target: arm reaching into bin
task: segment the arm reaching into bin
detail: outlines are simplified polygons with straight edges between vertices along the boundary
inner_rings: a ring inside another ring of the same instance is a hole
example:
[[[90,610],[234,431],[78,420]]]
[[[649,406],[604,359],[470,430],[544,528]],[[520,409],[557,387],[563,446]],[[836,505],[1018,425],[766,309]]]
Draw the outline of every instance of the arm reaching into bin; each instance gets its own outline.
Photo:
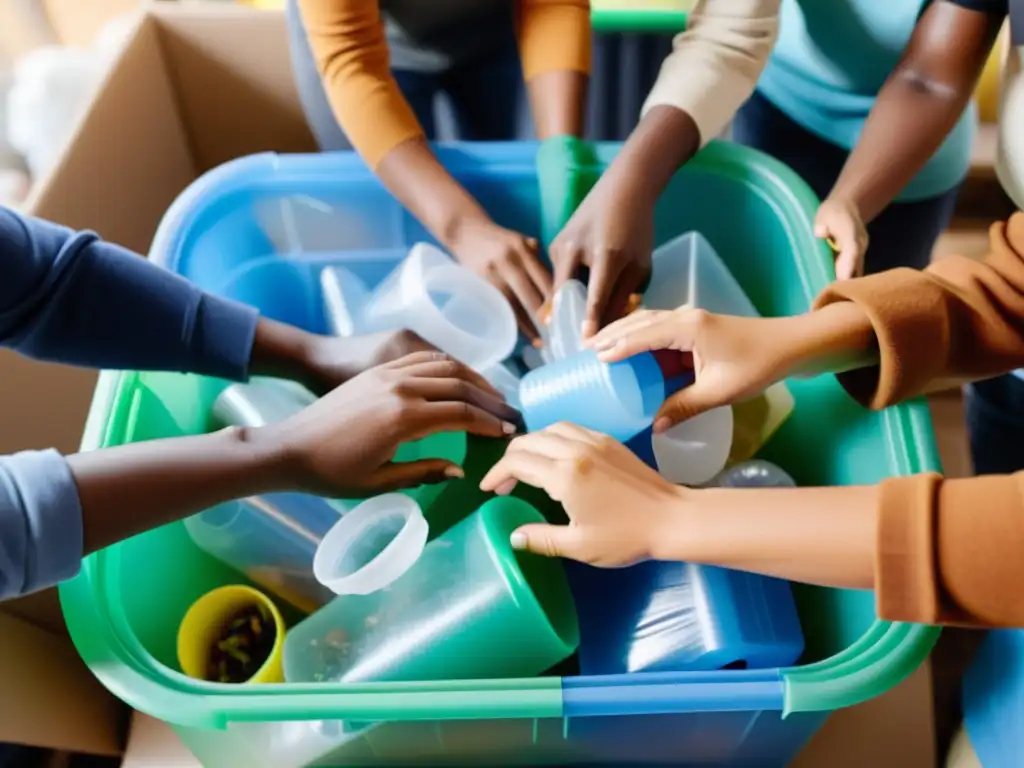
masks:
[[[656,83],[644,105],[641,121],[615,159],[549,248],[555,271],[555,290],[584,266],[589,269],[588,309],[583,334],[588,337],[605,324],[620,317],[630,297],[649,276],[654,239],[654,209],[657,200],[679,167],[724,129],[735,112],[752,93],[772,49],[778,30],[779,0],[699,0],[689,17],[687,29],[676,37]]]
[[[493,282],[514,304],[521,328],[530,336],[537,336],[532,317],[550,295],[551,277],[539,260],[537,240],[497,225],[471,196],[443,167],[429,149],[425,134],[392,75],[378,0],[299,0],[302,17],[331,104],[338,121],[353,145],[393,194],[464,264]],[[590,55],[589,1],[585,0],[519,0],[517,4],[520,57],[540,138],[563,132],[580,134]]]
[[[391,461],[399,444],[441,431],[464,431],[491,437],[508,436],[517,415],[479,375],[439,352],[421,352],[366,371],[291,418],[259,429],[234,427],[207,435],[151,441],[63,457],[55,451],[25,452],[0,459],[0,599],[30,592],[75,576],[83,556],[134,535],[231,499],[273,491],[300,491],[334,497],[352,498],[462,476],[460,467],[438,458],[398,464]]]
[[[597,435],[564,425],[517,439],[481,485],[506,493],[519,480],[543,488],[563,503],[573,525],[529,527],[518,532],[517,544],[545,554],[559,554],[603,565],[618,565],[646,558],[686,560],[749,570],[789,579],[850,588],[874,588],[880,616],[890,620],[975,626],[1024,626],[1024,560],[1024,473],[951,480],[932,474],[888,479],[877,486],[759,490],[755,510],[746,491],[723,489],[693,490],[669,485],[619,445]],[[983,263],[959,257],[944,258],[924,272],[903,269],[834,284],[819,297],[812,312],[796,318],[752,320],[719,317],[692,311],[631,326],[629,318],[596,339],[607,360],[649,347],[669,346],[692,353],[699,383],[706,369],[719,372],[716,381],[733,380],[731,392],[717,398],[708,388],[683,410],[688,416],[783,376],[842,368],[839,381],[855,399],[875,409],[959,382],[986,378],[1024,365],[1024,212],[990,229],[991,252]]]
[[[860,272],[868,243],[865,224],[873,219],[892,202],[941,145],[966,109],[1007,13],[1007,0],[939,0],[926,7],[902,58],[879,93],[863,131],[827,199],[822,204],[816,218],[815,235],[834,240],[837,250],[836,272],[842,280]]]
[[[412,333],[377,334],[345,340],[312,334],[297,328],[258,317],[256,310],[203,292],[185,279],[153,265],[145,259],[90,232],[78,232],[0,207],[0,345],[32,358],[88,367],[117,369],[184,371],[243,381],[249,374],[294,378],[318,392],[328,391],[371,366],[431,347]]]

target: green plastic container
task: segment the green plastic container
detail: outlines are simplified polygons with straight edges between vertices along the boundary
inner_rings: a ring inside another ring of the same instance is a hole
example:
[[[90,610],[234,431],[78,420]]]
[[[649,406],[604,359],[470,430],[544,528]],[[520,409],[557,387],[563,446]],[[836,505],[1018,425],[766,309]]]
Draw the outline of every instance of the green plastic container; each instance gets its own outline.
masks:
[[[677,0],[670,2],[663,0],[600,0],[593,0],[591,7],[591,21],[593,29],[602,32],[625,32],[676,33],[685,29],[689,12],[695,4],[695,0]]]
[[[88,557],[80,576],[60,589],[67,625],[84,660],[110,690],[136,708],[171,723],[206,766],[284,766],[305,764],[292,747],[312,729],[356,734],[320,765],[587,764],[786,765],[832,710],[864,701],[891,689],[923,662],[937,637],[937,629],[877,621],[872,593],[809,587],[794,588],[808,650],[795,668],[678,674],[646,673],[595,678],[571,675],[502,680],[231,686],[197,682],[179,673],[174,644],[177,625],[193,600],[238,575],[196,549],[180,524],[171,524]],[[355,155],[342,153],[292,156],[258,155],[231,162],[199,179],[171,208],[154,241],[151,259],[216,292],[231,272],[259,260],[276,263],[286,277],[276,284],[275,301],[288,302],[292,288],[304,297],[324,264],[341,263],[371,287],[382,279],[411,245],[429,235],[387,194]],[[657,244],[690,230],[701,230],[764,316],[801,313],[834,275],[827,247],[812,236],[816,199],[804,183],[785,166],[751,149],[713,141],[676,176],[659,203],[654,224]],[[917,400],[876,414],[857,406],[831,377],[791,381],[796,410],[760,454],[788,470],[801,485],[874,484],[886,477],[940,469],[926,404]],[[224,382],[177,374],[105,372],[101,375],[83,441],[83,450],[204,431],[208,407]],[[502,224],[539,237],[542,215],[536,165],[537,143],[458,145],[438,148],[438,157]],[[454,493],[449,515],[453,523],[479,505],[478,491],[456,482],[443,490],[434,507]],[[466,451],[479,472],[500,446],[484,444]],[[607,167],[619,145],[596,146],[598,166]],[[309,327],[323,330],[314,316]]]

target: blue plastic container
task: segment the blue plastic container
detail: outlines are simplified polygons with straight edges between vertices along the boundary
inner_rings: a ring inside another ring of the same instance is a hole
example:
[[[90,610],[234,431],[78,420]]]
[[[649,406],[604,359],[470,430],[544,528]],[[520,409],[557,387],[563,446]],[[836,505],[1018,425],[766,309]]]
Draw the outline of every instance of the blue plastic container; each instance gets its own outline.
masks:
[[[650,425],[664,400],[692,381],[692,375],[685,375],[677,370],[663,370],[671,363],[666,360],[679,355],[646,352],[615,363],[603,363],[592,350],[586,350],[569,357],[550,363],[527,374],[521,381],[519,395],[524,421],[529,431],[537,431],[561,421],[567,421],[611,436],[622,442],[627,442]]]
[[[198,550],[178,523],[139,536],[86,558],[81,575],[60,589],[66,622],[83,659],[110,690],[135,708],[170,722],[204,765],[287,768],[304,762],[287,748],[313,721],[334,734],[343,720],[353,738],[319,765],[593,765],[786,766],[833,709],[865,701],[895,686],[924,661],[938,633],[934,628],[878,622],[870,592],[804,587],[794,588],[807,647],[798,667],[684,673],[652,672],[495,680],[229,686],[188,679],[178,669],[174,644],[177,624],[193,600],[238,575]],[[216,292],[254,301],[271,316],[296,318],[311,330],[325,330],[318,265],[340,263],[372,290],[414,243],[432,238],[385,190],[355,154],[298,156],[259,155],[231,162],[203,176],[173,204],[155,238],[150,258]],[[711,142],[674,178],[655,211],[655,238],[660,245],[687,231],[700,230],[763,315],[804,312],[832,276],[828,249],[812,236],[816,199],[794,173],[764,155],[732,144]],[[873,484],[886,476],[939,469],[926,403],[914,402],[876,414],[860,408],[829,377],[791,382],[797,409],[761,453],[791,472],[801,485]],[[207,378],[160,373],[104,372],[82,442],[85,449],[208,430],[208,404],[225,383]],[[438,158],[502,225],[539,237],[541,210],[535,143],[439,146]],[[619,146],[601,145],[597,153],[601,168],[611,162]]]

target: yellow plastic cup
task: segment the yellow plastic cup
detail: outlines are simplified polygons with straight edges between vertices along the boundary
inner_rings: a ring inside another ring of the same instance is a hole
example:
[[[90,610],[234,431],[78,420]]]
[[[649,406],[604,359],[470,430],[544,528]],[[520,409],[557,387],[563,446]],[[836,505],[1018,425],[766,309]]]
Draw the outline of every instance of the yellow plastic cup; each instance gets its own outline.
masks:
[[[218,588],[205,594],[190,607],[180,625],[177,638],[177,655],[182,670],[186,675],[205,681],[211,651],[227,621],[242,610],[253,605],[262,605],[273,619],[276,633],[274,645],[266,661],[246,683],[275,683],[284,681],[282,662],[286,628],[285,623],[276,605],[263,593],[249,586],[231,585]]]

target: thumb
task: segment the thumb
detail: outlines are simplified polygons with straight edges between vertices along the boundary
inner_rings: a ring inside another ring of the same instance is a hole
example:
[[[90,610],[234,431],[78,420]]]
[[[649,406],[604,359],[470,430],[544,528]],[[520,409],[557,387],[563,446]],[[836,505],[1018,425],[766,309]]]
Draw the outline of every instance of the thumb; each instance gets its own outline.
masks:
[[[660,433],[680,423],[727,402],[723,395],[721,388],[703,385],[699,377],[694,384],[681,390],[668,399],[662,406],[658,413],[654,423],[654,431]]]
[[[580,559],[573,554],[578,548],[578,530],[571,526],[558,526],[542,523],[523,525],[512,533],[510,539],[511,544],[514,549],[527,551],[540,555],[550,557],[566,557],[572,559]]]
[[[814,219],[814,237],[821,239],[825,238],[832,234],[829,224],[829,218],[826,211],[820,207]]]
[[[388,462],[369,475],[367,485],[376,492],[386,492],[415,487],[426,484],[434,484],[465,477],[462,468],[456,464],[442,459],[426,459],[418,461],[396,463]]]

